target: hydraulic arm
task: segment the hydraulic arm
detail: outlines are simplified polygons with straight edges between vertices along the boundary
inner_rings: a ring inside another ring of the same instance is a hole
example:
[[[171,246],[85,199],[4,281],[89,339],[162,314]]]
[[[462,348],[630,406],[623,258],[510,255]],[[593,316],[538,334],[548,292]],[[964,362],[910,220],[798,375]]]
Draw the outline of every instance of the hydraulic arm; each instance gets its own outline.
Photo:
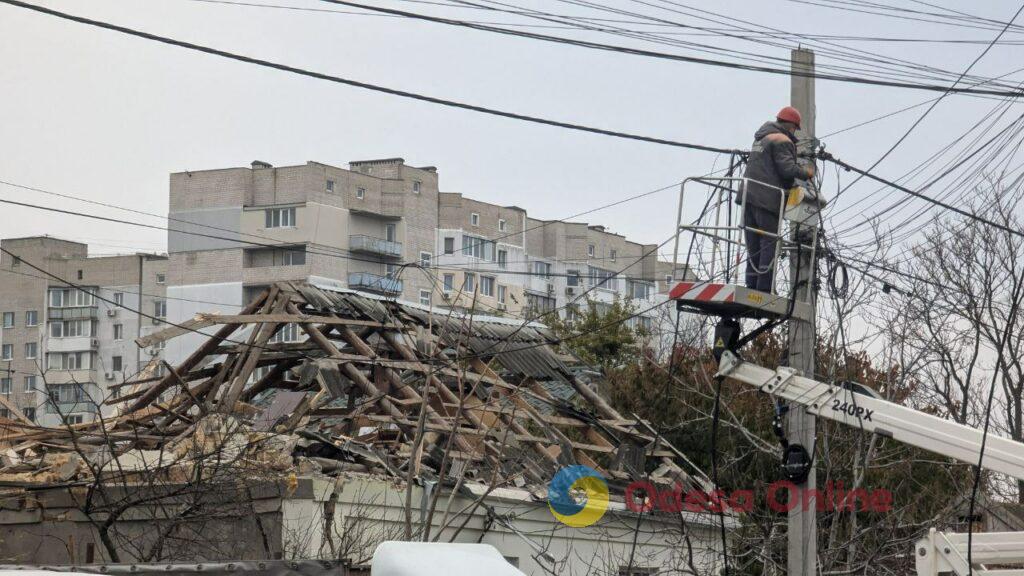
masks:
[[[978,464],[983,434],[979,430],[876,397],[861,385],[836,386],[801,376],[792,368],[782,367],[772,370],[744,361],[733,352],[726,350],[721,356],[718,375],[728,377],[756,387],[762,391],[783,399],[817,416],[846,424],[866,432],[879,434],[919,448],[973,465]],[[1024,444],[990,433],[987,437],[982,467],[1024,480]]]

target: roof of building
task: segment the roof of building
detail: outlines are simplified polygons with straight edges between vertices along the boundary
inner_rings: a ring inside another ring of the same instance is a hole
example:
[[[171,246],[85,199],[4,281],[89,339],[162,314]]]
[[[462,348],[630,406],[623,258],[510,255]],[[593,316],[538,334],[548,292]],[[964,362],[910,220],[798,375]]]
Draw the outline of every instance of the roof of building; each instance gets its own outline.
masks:
[[[326,475],[361,471],[405,480],[410,465],[418,469],[420,477],[469,481],[494,478],[499,485],[542,489],[560,468],[581,463],[598,471],[618,495],[629,481],[640,477],[663,485],[708,489],[708,478],[645,421],[621,415],[597,393],[591,376],[598,373],[564,350],[545,326],[430,309],[302,283],[273,284],[237,315],[204,314],[136,341],[139,346],[150,346],[193,331],[218,332],[192,350],[186,361],[156,377],[155,364],[124,384],[105,403],[117,413],[103,421],[60,428],[38,428],[13,409],[14,420],[0,422],[8,450],[0,480],[43,486],[93,476],[101,466],[106,474],[138,474],[142,471],[194,466],[197,451],[230,450],[238,461],[257,462],[281,472],[312,467]],[[298,325],[308,339],[282,342],[271,338],[287,325]],[[102,464],[69,463],[84,444],[92,447],[83,455]],[[113,456],[103,440],[92,445],[82,439],[118,438]]]

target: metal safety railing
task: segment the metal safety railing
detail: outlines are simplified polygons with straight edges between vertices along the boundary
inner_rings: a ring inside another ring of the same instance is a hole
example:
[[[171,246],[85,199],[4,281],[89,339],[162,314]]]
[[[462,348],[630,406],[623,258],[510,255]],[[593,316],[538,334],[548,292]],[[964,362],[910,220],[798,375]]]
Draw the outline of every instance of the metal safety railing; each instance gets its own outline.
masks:
[[[683,181],[680,186],[673,254],[673,274],[675,279],[681,269],[683,274],[692,274],[696,279],[742,285],[749,257],[748,237],[754,235],[769,239],[774,253],[770,271],[772,276],[771,291],[776,294],[781,279],[779,263],[784,254],[805,250],[810,251],[810,260],[814,266],[818,227],[805,222],[790,222],[786,217],[790,201],[790,193],[779,187],[743,177],[691,177]],[[751,183],[778,194],[778,210],[774,231],[749,224],[745,218],[750,200],[747,190]],[[703,207],[694,219],[685,213],[688,187],[692,198],[694,184],[709,188]],[[706,239],[711,246],[694,252],[700,238]],[[761,275],[769,271],[751,262],[752,270]],[[684,244],[684,240],[688,235],[690,240]]]

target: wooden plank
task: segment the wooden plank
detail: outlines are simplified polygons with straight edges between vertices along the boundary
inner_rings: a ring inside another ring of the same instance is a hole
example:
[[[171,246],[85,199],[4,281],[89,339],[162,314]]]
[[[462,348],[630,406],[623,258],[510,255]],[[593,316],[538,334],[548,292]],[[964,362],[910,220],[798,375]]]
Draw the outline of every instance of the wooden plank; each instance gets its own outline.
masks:
[[[178,373],[187,373],[202,360],[225,339],[237,330],[238,325],[227,325],[220,329],[196,350],[183,362],[177,367]],[[173,383],[173,377],[169,374],[152,386],[128,408],[125,412],[133,412],[149,404]],[[267,292],[265,291],[245,308],[244,312],[249,313],[258,308],[266,298]]]
[[[214,325],[217,323],[202,319],[198,316],[179,323],[142,337],[136,338],[135,342],[141,349],[176,337],[193,331],[203,329]]]
[[[346,318],[334,316],[314,316],[302,314],[291,301],[288,302],[294,310],[287,313],[250,314],[227,315],[213,314],[199,314],[196,318],[200,318],[213,324],[235,324],[266,323],[310,323],[326,325],[342,325],[381,328],[387,327],[392,328],[401,328],[395,324],[384,324],[375,321]]]
[[[230,387],[225,390],[217,406],[218,413],[231,413],[259,360],[265,345],[278,327],[280,323],[268,322],[256,324],[254,328],[255,338],[251,337],[249,342],[250,348],[240,369],[229,379]],[[280,313],[289,304],[287,296],[279,298],[279,287],[275,285],[270,288],[270,294],[267,298],[271,313]]]

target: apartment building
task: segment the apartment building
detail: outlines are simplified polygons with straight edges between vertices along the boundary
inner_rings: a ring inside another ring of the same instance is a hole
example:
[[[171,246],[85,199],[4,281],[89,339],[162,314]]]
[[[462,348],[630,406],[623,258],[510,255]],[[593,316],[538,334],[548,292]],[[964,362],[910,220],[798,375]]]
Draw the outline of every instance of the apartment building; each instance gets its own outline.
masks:
[[[247,167],[175,173],[170,176],[168,311],[171,320],[182,321],[204,311],[234,312],[271,282],[293,280],[378,293],[383,296],[428,303],[434,285],[426,273],[400,265],[421,260],[428,262],[433,258],[438,206],[438,182],[436,168],[407,166],[401,158],[350,162],[350,170],[319,163],[277,167],[257,160]],[[169,344],[168,358],[179,361],[203,338],[192,333]]]
[[[439,197],[438,224],[433,271],[436,281],[433,293],[434,302],[440,305],[475,310],[490,314],[521,316],[527,304],[526,289],[530,269],[526,246],[527,213],[524,209],[514,206],[500,206],[467,198],[458,193],[441,193]]]
[[[247,167],[181,172],[170,175],[168,314],[172,322],[184,321],[203,311],[234,312],[272,281],[295,280],[374,293],[434,307],[471,308],[483,313],[522,316],[527,309],[537,312],[561,309],[590,287],[586,296],[603,303],[628,296],[646,302],[658,295],[656,247],[634,243],[597,225],[531,219],[525,208],[480,202],[458,193],[439,192],[438,172],[434,167],[412,167],[399,158],[350,162],[347,169],[318,162],[278,167],[257,160]],[[180,361],[203,337],[194,333],[170,343],[167,358]],[[284,338],[296,337],[297,331],[287,330]]]
[[[13,407],[30,419],[46,426],[89,421],[96,417],[103,399],[109,395],[108,385],[122,381],[162,355],[160,349],[138,349],[133,339],[163,328],[159,319],[166,315],[165,288],[168,262],[165,255],[143,254],[91,257],[85,244],[44,236],[0,240],[6,252],[0,256],[0,312],[3,318],[0,333],[0,393],[6,401],[0,411],[0,416],[9,417]],[[138,315],[137,310],[157,319]],[[52,277],[32,267],[44,269]]]

